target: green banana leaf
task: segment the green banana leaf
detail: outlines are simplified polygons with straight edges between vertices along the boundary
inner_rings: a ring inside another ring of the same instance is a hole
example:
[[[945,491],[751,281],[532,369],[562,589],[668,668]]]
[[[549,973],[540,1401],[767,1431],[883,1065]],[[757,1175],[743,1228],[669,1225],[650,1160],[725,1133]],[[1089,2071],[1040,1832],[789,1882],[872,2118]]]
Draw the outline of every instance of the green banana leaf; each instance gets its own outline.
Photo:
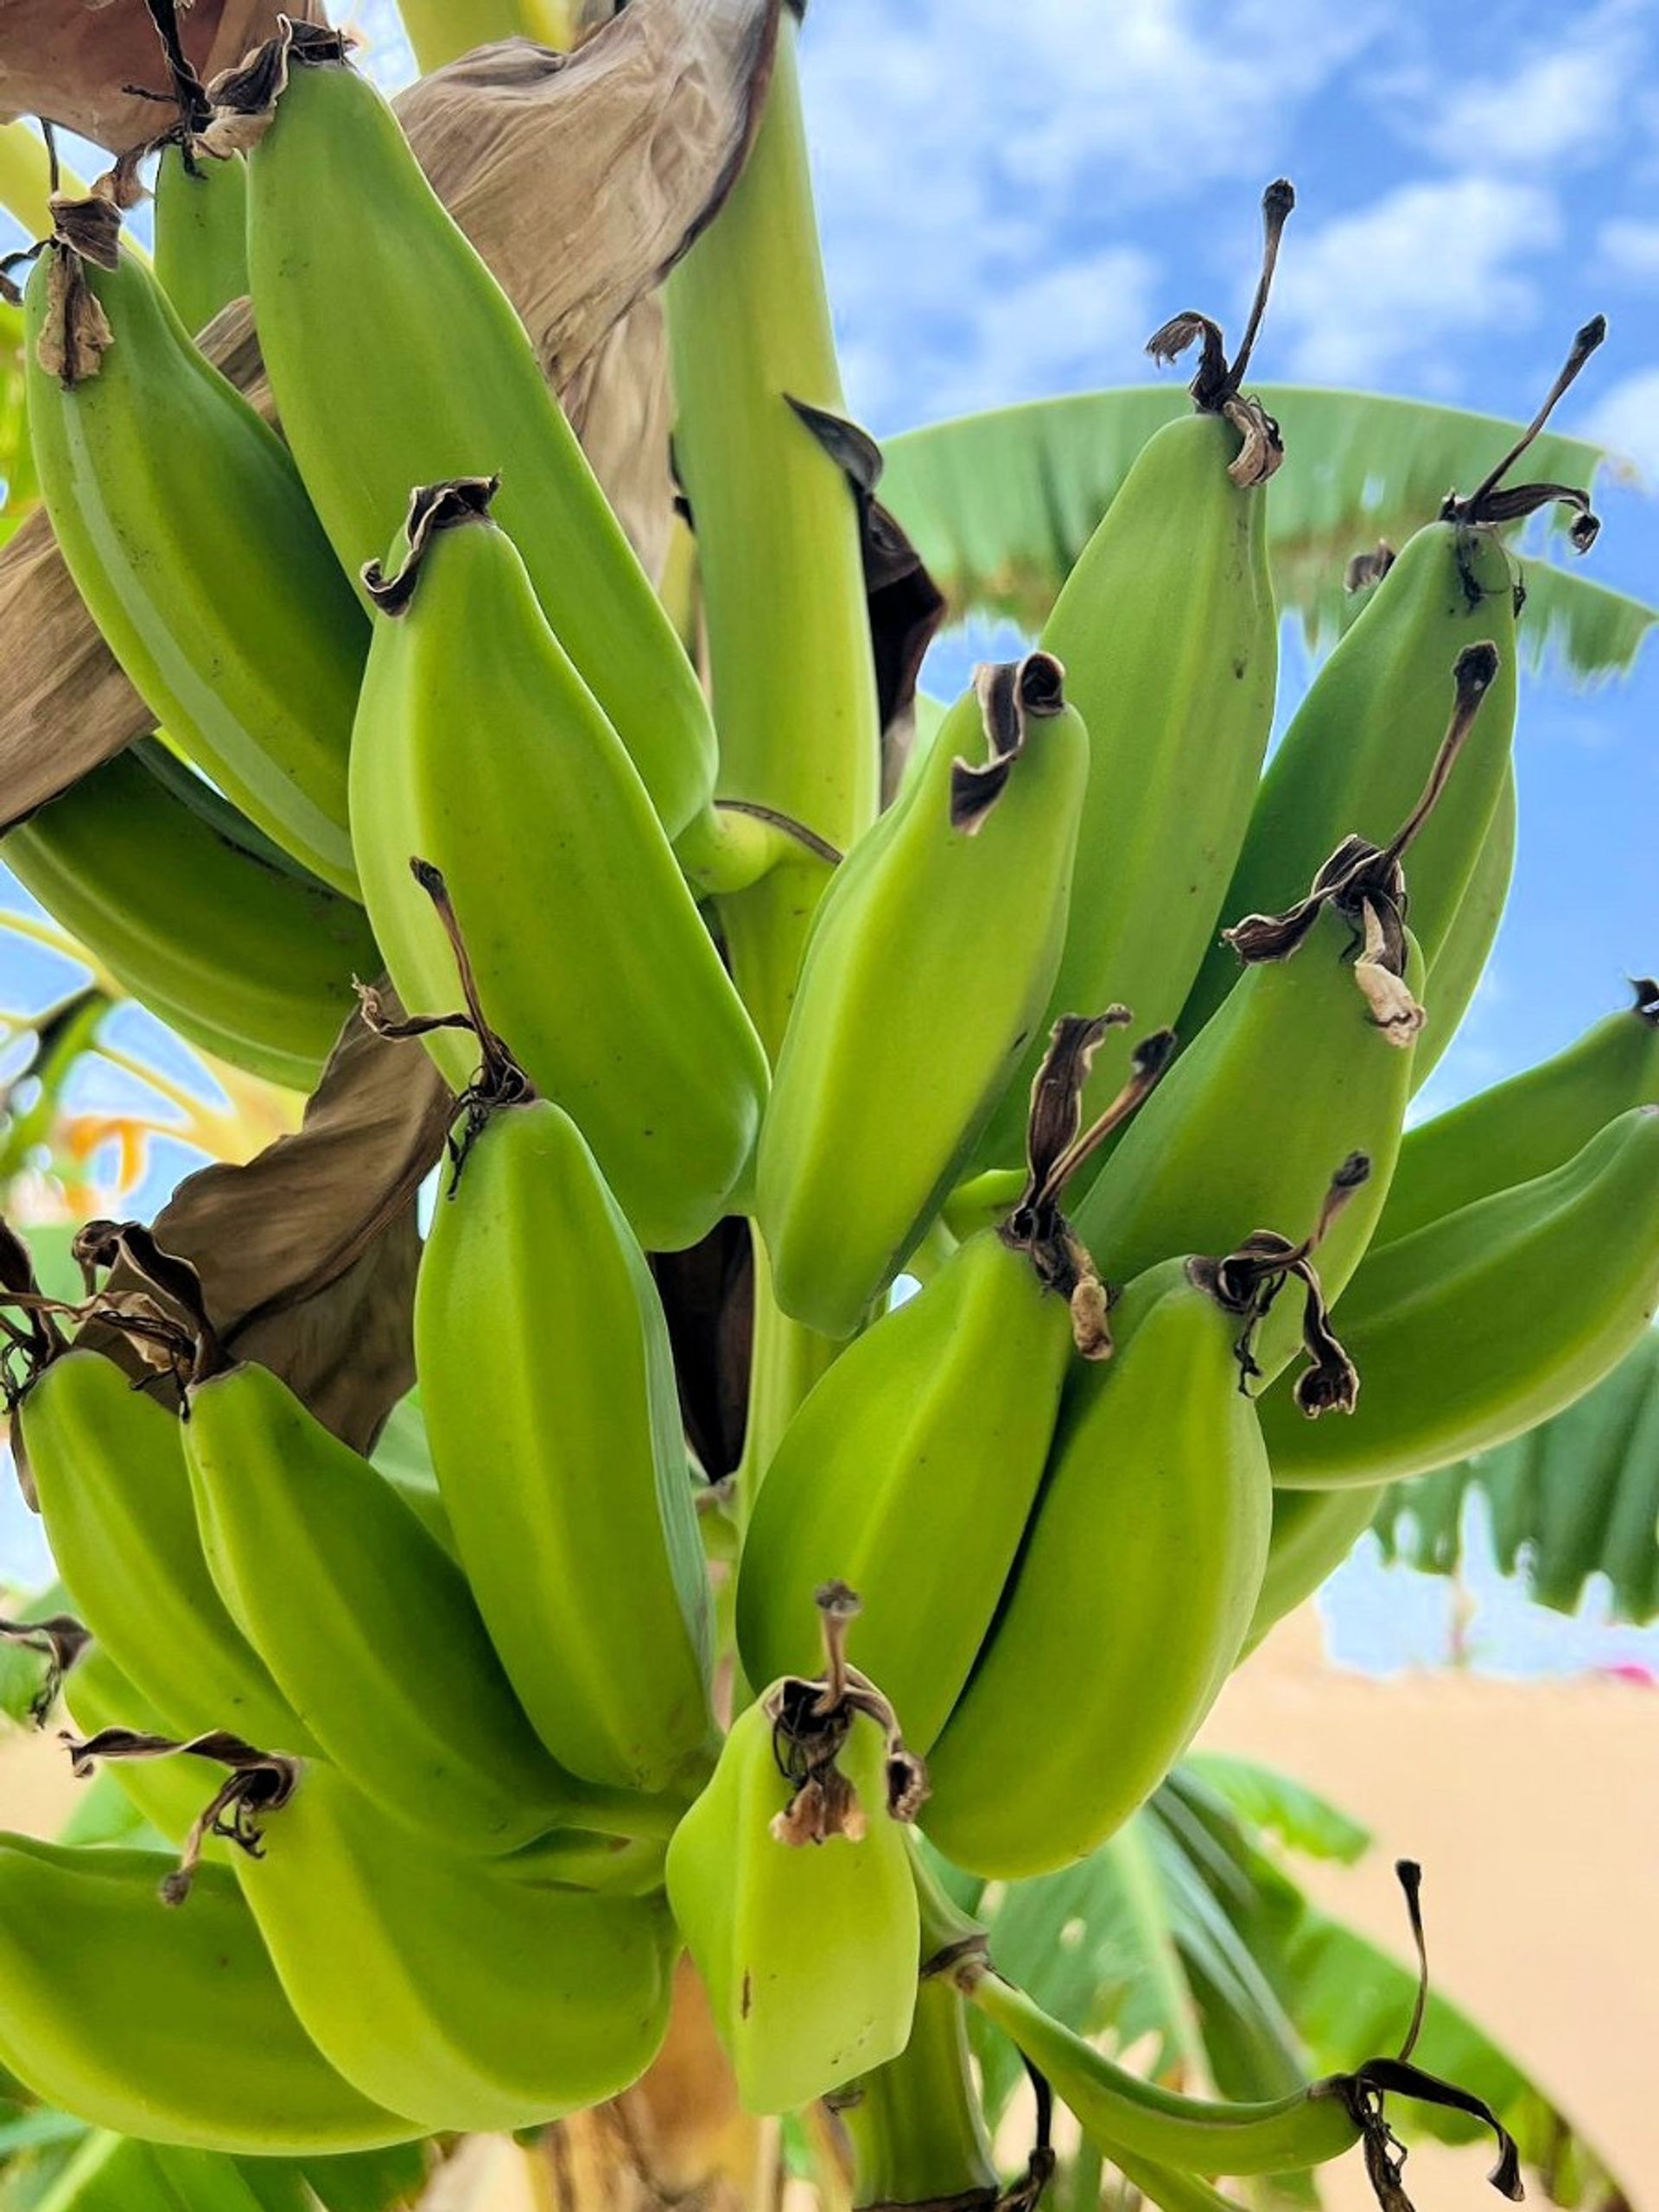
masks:
[[[904,433],[887,441],[881,496],[910,534],[958,620],[968,614],[1006,617],[1034,632],[1142,444],[1190,404],[1179,385],[1080,394],[997,410]],[[1395,547],[1436,512],[1450,487],[1469,488],[1504,451],[1520,427],[1502,419],[1421,402],[1350,391],[1263,385],[1260,395],[1282,423],[1287,457],[1269,499],[1271,542],[1281,605],[1299,613],[1312,644],[1329,643],[1346,619],[1343,575],[1349,557],[1384,538]],[[1599,585],[1587,574],[1540,559],[1527,562],[1528,606],[1523,625],[1535,661],[1554,653],[1575,677],[1592,679],[1630,666],[1659,610]],[[1588,485],[1607,461],[1599,447],[1546,433],[1522,466],[1525,477]]]
[[[1614,1618],[1639,1624],[1659,1618],[1659,1330],[1649,1334],[1601,1383],[1567,1410],[1513,1441],[1433,1473],[1390,1486],[1373,1524],[1388,1557],[1429,1573],[1453,1575],[1462,1561],[1467,1511],[1477,1497],[1484,1502],[1498,1565],[1506,1575],[1520,1576],[1533,1599],[1566,1614],[1576,1611],[1592,1577],[1605,1577]]]
[[[1296,1857],[1351,1866],[1370,1849],[1367,1831],[1306,1786],[1245,1760],[1201,1754],[1188,1759],[1120,1835],[1078,1866],[1034,1881],[985,1890],[957,1874],[944,1877],[954,1896],[988,1924],[996,1965],[1057,2018],[1179,2086],[1244,2098],[1274,2096],[1300,2082],[1396,2049],[1415,2000],[1415,1972],[1311,1904],[1294,1878]],[[1421,2051],[1426,2064],[1487,2099],[1517,2138],[1542,2201],[1580,2212],[1617,2212],[1623,2202],[1605,2163],[1518,2063],[1457,2006],[1432,1995]],[[994,2123],[1018,2086],[1021,2071],[1008,2046],[976,2018],[971,2024]],[[1389,2117],[1406,2138],[1414,2130],[1457,2144],[1480,2133],[1459,2115],[1430,2107],[1398,2108]],[[1317,2177],[1291,2176],[1261,2183],[1263,2212],[1319,2205]]]

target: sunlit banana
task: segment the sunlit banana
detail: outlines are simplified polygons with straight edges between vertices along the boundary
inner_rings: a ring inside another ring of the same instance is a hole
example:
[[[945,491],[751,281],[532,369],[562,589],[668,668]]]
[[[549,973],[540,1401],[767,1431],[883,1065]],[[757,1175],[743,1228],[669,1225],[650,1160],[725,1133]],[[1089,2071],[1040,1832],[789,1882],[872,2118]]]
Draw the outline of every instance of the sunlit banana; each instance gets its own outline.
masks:
[[[323,525],[349,575],[386,554],[414,486],[457,476],[502,473],[501,520],[518,544],[548,621],[632,759],[669,836],[677,835],[704,805],[713,785],[713,728],[692,667],[547,384],[528,335],[494,278],[431,189],[383,95],[346,64],[340,35],[296,25],[273,121],[249,157],[249,264],[261,346],[287,437]],[[270,49],[237,79],[212,88],[220,101],[268,100]]]
[[[1075,1357],[1070,1275],[1080,1266],[1057,1206],[1077,1136],[1078,1103],[1090,1058],[1110,1024],[1062,1023],[1034,1096],[1028,1194],[1008,1224],[970,1235],[920,1294],[880,1319],[830,1367],[788,1427],[760,1489],[740,1565],[736,1612],[740,1651],[752,1682],[809,1669],[818,1636],[813,1593],[836,1578],[851,1583],[861,1598],[859,1657],[895,1705],[911,1745],[928,1753],[969,1677],[1008,1577],[1048,1456],[1064,1383]],[[1144,1043],[1116,1117],[1122,1118],[1157,1079],[1172,1042],[1166,1035]]]
[[[1318,1489],[1423,1472],[1503,1441],[1560,1410],[1600,1380],[1641,1336],[1659,1305],[1659,1105],[1645,1105],[1620,1115],[1560,1167],[1491,1193],[1372,1251],[1348,1287],[1339,1311],[1343,1340],[1364,1379],[1357,1406],[1348,1418],[1308,1424],[1280,1387],[1264,1395],[1259,1409],[1276,1483]]]
[[[1421,1088],[1458,1032],[1485,973],[1509,898],[1514,870],[1517,835],[1517,799],[1513,766],[1501,787],[1492,817],[1466,885],[1446,929],[1424,989],[1431,1017],[1414,1052],[1412,1076],[1414,1091]]]
[[[846,1622],[835,1610],[850,1593],[825,1591],[831,1663],[824,1678],[788,1677],[774,1684],[733,1724],[714,1776],[675,1833],[667,1859],[668,1892],[677,1921],[707,1989],[715,2024],[735,2070],[740,2097],[751,2112],[779,2113],[807,2103],[903,2052],[910,2036],[918,1971],[919,1920],[904,1827],[920,1786],[919,1771],[898,1746],[892,1712],[861,1675],[849,1673],[838,1646]]]
[[[108,1848],[70,1849],[10,1835],[0,1840],[0,2061],[47,2102],[106,2128],[155,2140],[276,2157],[353,2149],[408,2139],[425,2131],[372,2103],[332,2069],[296,2021],[232,1875],[219,1866],[200,1868],[187,1910],[171,1912],[157,1893],[172,1862],[166,1855]]]
[[[416,855],[442,872],[465,928],[485,1013],[538,1088],[575,1118],[642,1243],[667,1249],[695,1243],[723,1211],[750,1159],[767,1076],[761,1048],[634,772],[602,712],[538,607],[524,562],[490,516],[491,484],[435,486],[410,510],[411,547],[397,582],[385,586],[355,728],[352,764],[353,817],[364,893],[392,979],[410,1011],[444,1012],[455,1002],[455,960],[437,912],[410,868]],[[477,1053],[467,1034],[439,1031],[430,1039],[435,1058],[457,1090],[470,1079]]]
[[[1111,1362],[1072,1371],[1046,1478],[998,1615],[976,1668],[928,1759],[934,1792],[920,1817],[930,1838],[958,1866],[998,1878],[1044,1872],[1082,1857],[1109,1836],[1157,1786],[1209,1708],[1246,1637],[1266,1561],[1270,1522],[1270,1476],[1253,1405],[1239,1387],[1238,1319],[1174,1260],[1134,1282],[1113,1313],[1118,1347]]]
[[[757,1163],[757,1218],[767,1245],[774,1296],[786,1312],[828,1336],[846,1337],[897,1272],[1022,1058],[1046,1003],[1061,950],[1088,756],[1084,725],[1065,702],[1061,665],[1045,653],[986,669],[944,724],[921,770],[838,869],[816,913],[762,1129]]]
[[[1635,1106],[1659,1102],[1659,982],[1645,978],[1634,984],[1634,1004],[1598,1022],[1572,1046],[1553,1058],[1469,1098],[1408,1134],[1377,1230],[1379,1246],[1403,1237],[1478,1199],[1559,1167],[1612,1118]]]
[[[120,1368],[99,1353],[76,1350],[54,1361],[27,1392],[21,1413],[22,1429],[54,1559],[99,1646],[175,1733],[224,1728],[275,1749],[302,1752],[316,1746],[221,1601],[202,1554],[179,1419],[134,1387]],[[127,1726],[143,1726],[141,1717],[119,1714]]]
[[[84,201],[53,203],[60,232],[38,259],[26,298],[28,410],[34,456],[46,506],[67,565],[105,640],[168,734],[236,805],[313,872],[347,893],[355,887],[346,813],[346,757],[367,633],[283,442],[196,349],[154,275],[118,245],[119,215],[98,195]]]
[[[1558,499],[1578,508],[1572,541],[1584,550],[1597,531],[1585,495],[1557,486],[1506,486],[1502,480],[1542,427],[1553,407],[1605,334],[1600,317],[1580,331],[1569,359],[1530,429],[1471,496],[1449,498],[1440,517],[1410,537],[1319,672],[1269,765],[1224,904],[1226,916],[1286,908],[1340,840],[1352,834],[1381,842],[1403,817],[1426,779],[1441,740],[1445,671],[1471,639],[1491,639],[1499,654],[1498,677],[1459,772],[1456,788],[1419,839],[1413,855],[1411,923],[1431,973],[1473,872],[1507,776],[1515,716],[1516,571],[1499,528]],[[1213,946],[1177,1025],[1184,1036],[1194,1035],[1232,988],[1236,972],[1225,944]]]
[[[1268,568],[1265,486],[1282,456],[1275,423],[1242,391],[1294,193],[1281,179],[1264,194],[1265,262],[1248,330],[1230,365],[1217,326],[1200,315],[1177,316],[1150,340],[1147,350],[1166,362],[1196,342],[1204,349],[1192,389],[1195,413],[1160,430],[1140,453],[1060,593],[1039,642],[1066,668],[1068,694],[1089,731],[1090,764],[1065,944],[1043,1020],[976,1154],[982,1166],[1007,1166],[1019,1158],[1026,1090],[1052,1019],[1122,1000],[1147,1030],[1173,1023],[1214,929],[1232,861],[1245,832],[1268,740],[1276,682],[1278,618]],[[1122,1081],[1123,1053],[1109,1045],[1096,1063],[1090,1111]]]
[[[163,147],[155,180],[155,272],[186,330],[199,334],[228,302],[248,295],[246,170],[241,156],[233,155],[222,161],[194,158],[188,163],[177,141]]]
[[[309,1093],[353,1006],[353,976],[373,976],[381,965],[363,909],[293,864],[207,785],[155,743],[146,742],[107,761],[5,836],[0,855],[27,888],[123,988],[193,1045],[247,1071]]]
[[[185,1449],[203,1548],[219,1592],[317,1743],[375,1801],[413,1828],[455,1851],[497,1854],[517,1851],[556,1827],[604,1827],[604,1793],[585,1791],[548,1759],[512,1694],[461,1573],[376,1470],[325,1428],[270,1370],[251,1364],[232,1367],[191,1390]]]

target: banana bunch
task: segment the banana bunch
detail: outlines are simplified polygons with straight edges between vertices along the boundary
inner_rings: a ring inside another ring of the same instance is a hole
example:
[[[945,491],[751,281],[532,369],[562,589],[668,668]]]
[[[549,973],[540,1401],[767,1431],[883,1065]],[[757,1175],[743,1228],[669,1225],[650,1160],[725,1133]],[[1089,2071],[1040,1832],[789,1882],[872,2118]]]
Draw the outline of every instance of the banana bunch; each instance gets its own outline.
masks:
[[[353,1002],[353,976],[378,974],[381,962],[360,906],[301,868],[160,742],[150,740],[117,755],[10,831],[0,843],[0,856],[24,886],[126,991],[192,1044],[238,1068],[305,1093],[312,1090]]]
[[[821,1678],[783,1677],[745,1710],[727,1736],[715,1774],[676,1832],[666,1861],[669,1901],[701,1975],[745,2106],[759,2113],[789,2111],[900,2055],[910,2039],[919,1962],[919,1914],[904,1830],[926,1788],[921,1764],[905,1752],[892,1707],[868,1677],[845,1662],[845,1631],[858,1602],[842,1585],[819,1592],[829,1664]]]
[[[435,485],[414,495],[397,574],[376,574],[377,621],[352,742],[353,830],[366,904],[394,983],[408,1007],[439,1009],[454,998],[454,956],[440,917],[410,864],[416,856],[442,873],[464,918],[484,1017],[512,1042],[531,1080],[579,1124],[624,1212],[645,1245],[664,1250],[696,1243],[727,1208],[750,1161],[768,1075],[761,1046],[678,868],[647,792],[596,697],[545,618],[521,554],[492,515],[494,479]],[[440,1068],[460,1090],[473,1065],[467,1035],[437,1028],[429,1039]],[[521,859],[504,868],[500,825],[510,822]]]
[[[105,642],[170,738],[236,806],[313,874],[348,895],[356,891],[347,817],[346,760],[368,633],[285,445],[197,350],[156,276],[120,244],[121,218],[112,199],[97,192],[85,200],[53,201],[57,230],[38,257],[25,295],[27,409],[36,474],[62,556]]]

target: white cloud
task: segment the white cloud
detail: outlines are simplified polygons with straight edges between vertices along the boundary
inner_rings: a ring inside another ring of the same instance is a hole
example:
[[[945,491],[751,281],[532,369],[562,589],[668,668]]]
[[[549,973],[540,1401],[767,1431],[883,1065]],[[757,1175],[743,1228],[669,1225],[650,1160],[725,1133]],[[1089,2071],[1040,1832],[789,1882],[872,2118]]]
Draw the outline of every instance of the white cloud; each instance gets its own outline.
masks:
[[[1599,258],[1615,274],[1629,281],[1643,284],[1659,282],[1659,223],[1618,218],[1603,225],[1598,238]]]
[[[1604,444],[1624,459],[1634,462],[1650,485],[1659,481],[1659,368],[1636,372],[1611,388],[1580,429],[1583,435]]]
[[[1556,42],[1529,54],[1508,77],[1459,86],[1440,103],[1418,135],[1452,165],[1496,170],[1509,164],[1554,165],[1593,159],[1613,142],[1627,92],[1641,79],[1647,0],[1605,0],[1566,26]]]
[[[1471,175],[1444,181],[1403,184],[1369,206],[1300,234],[1282,263],[1274,304],[1277,327],[1291,338],[1295,374],[1320,381],[1382,384],[1402,364],[1412,364],[1433,389],[1451,388],[1468,334],[1497,324],[1525,325],[1535,314],[1538,293],[1526,266],[1530,257],[1558,243],[1562,226],[1554,197],[1540,187]]]

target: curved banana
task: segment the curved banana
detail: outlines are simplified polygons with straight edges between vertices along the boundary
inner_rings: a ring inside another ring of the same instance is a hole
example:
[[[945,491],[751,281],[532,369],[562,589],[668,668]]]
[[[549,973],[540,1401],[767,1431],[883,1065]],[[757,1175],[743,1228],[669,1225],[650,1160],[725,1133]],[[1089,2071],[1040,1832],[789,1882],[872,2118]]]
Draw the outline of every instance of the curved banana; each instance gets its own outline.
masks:
[[[1607,1373],[1641,1336],[1659,1305],[1659,1104],[1630,1109],[1551,1173],[1489,1194],[1371,1252],[1349,1286],[1340,1309],[1344,1341],[1364,1380],[1357,1405],[1348,1418],[1309,1426],[1281,1388],[1265,1394],[1259,1408],[1276,1482],[1298,1489],[1363,1484],[1427,1471],[1520,1433],[1571,1403]]]
[[[26,1393],[19,1420],[54,1556],[100,1648],[175,1732],[188,1736],[217,1728],[290,1752],[313,1751],[316,1744],[226,1610],[202,1555],[180,1420],[134,1387],[113,1361],[92,1351],[73,1351],[52,1362]],[[113,1716],[135,1726],[135,1715]]]
[[[1202,363],[1192,387],[1195,413],[1158,431],[1137,457],[1063,588],[1038,642],[1065,666],[1069,696],[1088,729],[1090,763],[1064,952],[1034,1039],[974,1156],[981,1166],[1006,1166],[1019,1158],[1027,1089],[1054,1018],[1122,1000],[1148,1030],[1173,1023],[1214,929],[1234,857],[1245,834],[1270,728],[1277,676],[1278,619],[1269,573],[1264,486],[1282,457],[1276,426],[1242,391],[1294,194],[1282,179],[1263,195],[1266,251],[1255,305],[1242,346],[1229,365],[1218,327],[1202,316],[1179,316],[1154,336],[1147,349],[1162,361],[1201,341]],[[1086,1110],[1116,1090],[1125,1071],[1121,1050],[1102,1052]]]
[[[1458,1104],[1408,1134],[1376,1236],[1381,1248],[1508,1185],[1528,1181],[1563,1164],[1614,1116],[1635,1106],[1659,1102],[1659,982],[1644,978],[1634,983],[1634,1004],[1599,1021],[1564,1052]]]
[[[417,1283],[415,1325],[423,1406],[441,1492],[474,1596],[524,1711],[556,1759],[594,1782],[644,1789],[696,1787],[712,1752],[710,1604],[665,1320],[644,1256],[577,1128],[556,1104],[537,1099],[501,1104],[473,1135],[456,1180],[438,1201]]]
[[[757,1161],[756,1218],[766,1243],[774,1296],[785,1312],[829,1337],[848,1337],[912,1249],[1021,1058],[1046,1002],[1061,950],[1089,752],[1084,725],[1065,702],[1061,665],[1045,653],[985,669],[940,729],[921,770],[837,869],[814,918],[762,1128]]]
[[[741,2101],[753,2113],[780,2113],[804,2105],[900,2055],[909,2040],[918,1981],[919,1916],[903,1824],[914,1806],[894,1795],[895,1743],[891,1715],[861,1675],[848,1676],[832,1635],[830,1672],[825,1680],[791,1677],[774,1684],[733,1724],[714,1777],[677,1828],[667,1854],[667,1890],[677,1921],[707,1989],[715,2023],[735,2072]],[[825,1592],[827,1605],[849,1593]]]
[[[289,862],[207,784],[151,741],[118,754],[5,835],[0,855],[22,884],[122,987],[189,1043],[245,1071],[308,1094],[314,1087],[353,1007],[353,976],[376,976],[382,965],[363,909]]]
[[[344,39],[301,24],[281,40],[285,84],[267,132],[249,156],[249,267],[261,347],[289,447],[340,563],[353,580],[391,543],[415,485],[502,471],[501,520],[519,548],[546,619],[638,768],[667,835],[676,836],[708,803],[716,759],[712,723],[692,666],[547,384],[528,335],[495,279],[429,185],[386,100],[344,60]],[[258,102],[269,95],[254,56],[248,75]],[[212,89],[221,101],[236,96],[223,80]]]
[[[1110,1022],[1063,1022],[1033,1090],[1028,1188],[1007,1224],[969,1236],[920,1294],[881,1318],[825,1373],[787,1428],[761,1485],[740,1560],[735,1614],[740,1651],[751,1681],[807,1671],[817,1638],[817,1591],[838,1580],[859,1590],[861,1659],[895,1707],[911,1745],[925,1755],[939,1735],[971,1671],[1007,1580],[1044,1471],[1080,1321],[1090,1356],[1104,1356],[1110,1341],[1070,1294],[1093,1275],[1057,1210],[1066,1173],[1156,1083],[1173,1039],[1143,1040],[1130,1084],[1086,1139],[1078,1135],[1079,1102],[1091,1058]]]
[[[80,202],[53,202],[59,231],[32,272],[26,296],[27,400],[33,451],[42,494],[64,561],[109,647],[161,725],[230,800],[311,871],[347,894],[356,888],[346,811],[346,753],[368,635],[282,440],[197,351],[154,275],[118,245],[119,216],[98,195]]]
[[[650,2064],[665,2033],[677,1940],[663,1899],[599,1897],[505,1872],[500,1863],[449,1855],[381,1814],[333,1768],[307,1766],[289,1801],[266,1821],[261,1856],[238,1853],[235,1870],[289,2002],[326,2057],[367,2097],[395,2093],[429,2131],[495,2132],[536,2126],[621,2092]]]
[[[175,1862],[166,1854],[104,1847],[61,1847],[10,1834],[0,1839],[0,2062],[46,2101],[98,2126],[156,2141],[265,2156],[299,2156],[366,2148],[412,2139],[427,2131],[369,2101],[331,2069],[296,2019],[231,1873],[218,1866],[199,1869],[188,1909],[172,1913],[157,1892]]]
[[[1405,814],[1427,776],[1441,740],[1444,673],[1471,639],[1491,639],[1500,658],[1497,680],[1459,773],[1454,797],[1438,809],[1414,851],[1411,921],[1431,973],[1471,877],[1508,773],[1516,711],[1517,575],[1499,528],[1559,498],[1579,509],[1572,541],[1585,550],[1597,530],[1585,495],[1554,485],[1509,487],[1502,482],[1606,333],[1599,316],[1579,332],[1567,364],[1528,432],[1469,498],[1449,497],[1440,517],[1413,534],[1317,676],[1268,766],[1223,906],[1227,914],[1280,911],[1291,904],[1327,855],[1351,834],[1380,841]],[[1236,972],[1225,944],[1211,948],[1176,1026],[1193,1037],[1232,988]]]
[[[200,333],[226,304],[248,294],[246,166],[236,154],[222,160],[187,158],[176,139],[162,148],[155,179],[155,271],[184,327],[192,334]]]
[[[1314,1594],[1348,1557],[1371,1524],[1387,1484],[1357,1484],[1332,1491],[1274,1490],[1268,1558],[1262,1585],[1241,1656],[1249,1656],[1278,1623]]]
[[[1114,1311],[1119,1347],[1110,1363],[1073,1371],[1043,1489],[988,1641],[929,1759],[933,1793],[921,1816],[928,1837],[957,1866],[993,1878],[1046,1872],[1082,1857],[1106,1839],[1157,1786],[1205,1715],[1239,1654],[1260,1587],[1269,1541],[1271,1479],[1252,1401],[1241,1392],[1236,1319],[1176,1261],[1141,1276]]]
[[[1414,1091],[1421,1090],[1459,1031],[1485,973],[1507,904],[1513,876],[1517,840],[1517,798],[1513,765],[1502,785],[1491,823],[1427,978],[1424,994],[1429,1014],[1427,1028],[1414,1053],[1412,1077]]]
[[[355,728],[352,766],[353,818],[365,897],[394,982],[409,1008],[441,1011],[454,1001],[455,959],[441,918],[410,867],[416,855],[442,873],[465,927],[486,1018],[510,1043],[532,1082],[576,1120],[642,1243],[657,1249],[695,1243],[727,1209],[754,1145],[767,1077],[762,1050],[632,767],[594,698],[543,616],[522,559],[490,516],[491,484],[456,484],[422,493],[411,510],[411,553],[397,581],[385,585]],[[430,1039],[435,1058],[457,1090],[467,1085],[476,1053],[466,1035],[439,1031]]]
[[[203,1549],[220,1596],[323,1751],[372,1800],[423,1836],[457,1853],[512,1853],[558,1826],[603,1827],[603,1806],[547,1758],[512,1695],[461,1573],[377,1470],[327,1430],[271,1371],[253,1364],[232,1367],[191,1389],[185,1449]]]

